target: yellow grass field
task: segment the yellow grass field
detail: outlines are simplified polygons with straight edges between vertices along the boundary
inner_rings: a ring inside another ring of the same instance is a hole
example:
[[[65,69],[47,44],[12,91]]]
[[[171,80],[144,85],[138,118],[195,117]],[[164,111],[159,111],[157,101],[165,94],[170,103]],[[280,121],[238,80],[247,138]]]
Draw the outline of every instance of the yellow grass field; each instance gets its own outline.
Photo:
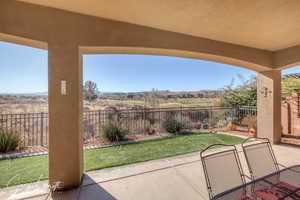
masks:
[[[33,113],[48,112],[48,100],[46,96],[38,97],[27,97],[9,96],[11,97],[0,96],[0,113]],[[84,101],[84,111],[95,110],[102,110],[111,107],[115,107],[119,109],[130,109],[135,108],[152,107],[146,104],[144,100],[132,100],[126,99],[122,100],[106,99],[101,99],[99,98],[93,102]],[[173,99],[159,99],[158,102],[159,102],[158,107],[187,107],[210,106],[217,106],[221,103],[219,98],[175,98]]]

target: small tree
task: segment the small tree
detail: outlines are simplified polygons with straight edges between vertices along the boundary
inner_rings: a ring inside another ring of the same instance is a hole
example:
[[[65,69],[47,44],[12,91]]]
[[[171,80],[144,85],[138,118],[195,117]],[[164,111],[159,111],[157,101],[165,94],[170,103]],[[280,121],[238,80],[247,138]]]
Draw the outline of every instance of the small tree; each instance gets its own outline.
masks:
[[[148,94],[146,94],[145,99],[145,104],[146,108],[148,106],[152,108],[156,108],[159,107],[159,95],[158,90],[153,88],[151,92]]]
[[[90,102],[96,100],[98,96],[98,88],[96,83],[92,81],[86,81],[84,85],[83,91],[84,95],[84,99]]]
[[[282,81],[282,97],[284,100],[292,96],[292,93],[296,90],[300,90],[300,79],[298,78],[284,78]]]
[[[247,80],[245,80],[240,76],[241,81],[242,79],[242,84],[238,85],[237,87],[233,87],[233,80],[230,85],[225,86],[224,91],[224,93],[221,99],[221,105],[224,106],[256,106],[257,100],[257,96],[256,77],[254,77],[254,76]]]

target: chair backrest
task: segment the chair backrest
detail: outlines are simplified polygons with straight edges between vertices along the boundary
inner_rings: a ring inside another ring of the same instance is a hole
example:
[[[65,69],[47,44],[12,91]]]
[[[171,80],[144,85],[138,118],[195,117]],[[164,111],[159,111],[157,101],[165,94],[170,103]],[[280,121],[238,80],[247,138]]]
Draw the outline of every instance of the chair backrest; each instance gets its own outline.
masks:
[[[201,151],[200,155],[202,163],[208,191],[210,199],[211,199],[216,195],[232,188],[238,186],[245,184],[245,180],[244,178],[240,160],[235,146],[233,145],[214,144]],[[236,194],[238,197],[246,193],[245,191],[241,191],[241,194]],[[221,148],[215,148],[219,146]]]
[[[276,159],[271,145],[269,139],[265,138],[258,138],[253,141],[246,139],[242,144],[243,151],[247,162],[249,171],[252,178],[258,178],[279,170],[279,167]]]

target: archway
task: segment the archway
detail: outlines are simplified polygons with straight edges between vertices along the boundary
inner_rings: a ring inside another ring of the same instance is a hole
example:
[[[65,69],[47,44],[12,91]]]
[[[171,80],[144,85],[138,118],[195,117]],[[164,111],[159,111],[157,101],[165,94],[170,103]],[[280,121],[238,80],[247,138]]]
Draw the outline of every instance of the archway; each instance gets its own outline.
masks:
[[[0,65],[0,97],[1,101],[0,110],[0,123],[1,141],[0,166],[1,176],[0,187],[5,187],[20,184],[28,183],[33,181],[47,179],[48,177],[48,156],[44,155],[37,157],[27,157],[37,154],[47,154],[48,138],[48,102],[47,98],[48,94],[48,55],[44,48],[33,48],[25,44],[29,44],[28,40],[14,37],[9,37],[3,42],[0,41],[1,54]],[[13,159],[17,157],[23,157],[19,159]]]
[[[184,58],[135,54],[110,54],[92,55],[90,54],[84,57],[84,80],[90,80],[96,83],[101,92],[106,91],[100,98],[94,100],[90,103],[85,100],[84,107],[84,135],[85,147],[91,142],[95,150],[85,151],[85,170],[97,169],[122,164],[120,156],[131,162],[135,154],[140,154],[140,161],[150,159],[154,159],[158,157],[149,158],[146,153],[154,152],[159,153],[157,148],[150,150],[151,146],[147,145],[148,152],[142,147],[139,152],[132,151],[132,155],[123,150],[122,146],[103,149],[99,148],[105,144],[112,144],[103,137],[103,127],[110,123],[117,123],[120,127],[129,130],[128,137],[126,142],[135,142],[132,138],[141,139],[162,138],[169,135],[164,129],[163,125],[167,118],[173,115],[176,120],[185,125],[187,131],[194,129],[202,129],[203,132],[213,131],[224,128],[229,124],[233,113],[230,108],[219,108],[219,103],[213,104],[213,101],[219,101],[218,97],[208,95],[202,98],[194,95],[198,95],[195,84],[202,89],[201,85],[206,83],[200,79],[206,78],[208,86],[208,77],[212,78],[215,90],[224,87],[225,83],[216,85],[221,76],[228,76],[234,69],[239,70],[237,67],[220,64],[217,66],[211,66],[218,63],[202,61],[198,59],[188,59]],[[173,97],[172,88],[170,84],[176,82],[187,85],[184,87],[180,87],[183,94],[179,93],[177,97]],[[142,91],[151,91],[153,87],[161,89],[164,91],[152,91],[153,96],[157,94],[157,98],[146,97]],[[163,149],[162,143],[160,153],[163,155],[169,153],[174,153],[169,149]],[[116,82],[121,89],[111,89],[108,85],[110,84],[115,86]],[[245,110],[239,113],[246,115],[252,113]],[[168,100],[165,100],[167,90],[171,90],[168,94],[170,96]],[[147,82],[152,83],[152,88],[150,84],[146,87],[142,84]],[[210,67],[214,68],[213,72],[207,72]],[[89,76],[85,74],[88,68],[92,68],[89,70]],[[226,83],[230,84],[231,78],[228,78]],[[168,80],[167,87],[163,79]],[[195,91],[195,93],[190,92],[187,88]],[[241,68],[240,72],[248,71]],[[183,143],[182,146],[192,146]],[[131,74],[125,71],[136,72]],[[97,77],[103,77],[102,81]],[[196,81],[190,81],[187,79],[193,79]],[[210,98],[211,102],[206,104]],[[150,101],[153,102],[160,102],[151,104]],[[134,84],[136,87],[129,87]],[[197,147],[196,140],[194,146]],[[158,146],[153,144],[153,148]],[[90,70],[98,68],[99,70]],[[109,82],[105,81],[109,78]],[[143,110],[146,106],[147,110]],[[154,83],[157,79],[157,84]],[[176,63],[179,65],[175,67]]]
[[[299,90],[300,86],[299,71],[300,71],[299,66],[298,67],[294,67],[284,70],[283,69],[282,86],[282,103],[281,107],[282,113],[282,142],[290,144],[294,144],[298,145],[299,143],[300,130],[298,125],[299,123],[299,116],[300,106],[299,102],[300,95]]]

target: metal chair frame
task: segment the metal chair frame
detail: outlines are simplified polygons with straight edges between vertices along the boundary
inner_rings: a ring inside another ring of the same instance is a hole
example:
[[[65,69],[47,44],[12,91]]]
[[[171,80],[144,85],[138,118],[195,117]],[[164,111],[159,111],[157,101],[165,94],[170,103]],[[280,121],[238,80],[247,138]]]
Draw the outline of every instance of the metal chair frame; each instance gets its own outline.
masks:
[[[254,175],[253,171],[251,167],[249,159],[246,152],[246,147],[259,145],[264,144],[266,144],[271,155],[275,168],[277,172],[280,170],[279,166],[283,166],[285,169],[286,167],[278,163],[274,153],[274,151],[272,147],[269,139],[267,138],[256,138],[256,140],[261,140],[261,142],[259,143],[250,144],[246,145],[247,144],[246,142],[254,138],[246,138],[241,144],[243,152],[244,155],[246,160],[249,172],[252,180],[255,178]]]
[[[207,188],[209,194],[209,198],[212,199],[213,199],[216,194],[213,194],[212,188],[206,165],[205,159],[211,156],[228,152],[232,152],[235,158],[236,163],[237,163],[241,179],[242,183],[242,185],[246,185],[245,176],[243,172],[242,167],[238,154],[237,149],[235,145],[218,144],[214,144],[209,146],[200,152],[200,156],[202,163],[204,173],[206,182]],[[217,152],[204,156],[204,152],[217,146],[230,147],[233,149],[222,151]],[[245,187],[243,192],[246,196],[246,189]]]

